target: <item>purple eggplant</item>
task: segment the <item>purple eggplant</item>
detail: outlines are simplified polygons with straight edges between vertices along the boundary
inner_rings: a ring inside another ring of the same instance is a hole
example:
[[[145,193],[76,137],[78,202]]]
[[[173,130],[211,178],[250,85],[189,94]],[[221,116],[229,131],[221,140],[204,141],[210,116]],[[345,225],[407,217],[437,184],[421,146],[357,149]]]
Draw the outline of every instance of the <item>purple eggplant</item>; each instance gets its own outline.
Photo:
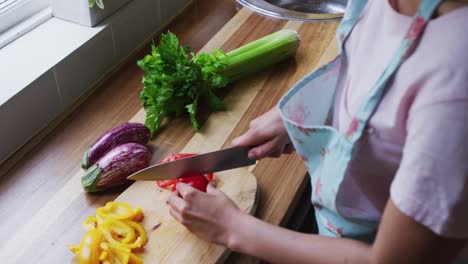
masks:
[[[151,152],[143,145],[136,143],[125,143],[114,148],[101,157],[96,163],[87,170],[81,180],[84,189],[89,192],[96,192],[105,190],[114,187],[127,184],[132,182],[126,178],[135,172],[147,167],[149,164],[151,157]]]
[[[112,149],[117,146],[126,143],[134,143],[145,144],[149,141],[150,137],[150,130],[144,125],[140,123],[124,123],[113,128],[108,130],[92,145],[88,149],[84,155],[82,162],[82,168],[85,169],[89,168],[91,166],[105,154]]]

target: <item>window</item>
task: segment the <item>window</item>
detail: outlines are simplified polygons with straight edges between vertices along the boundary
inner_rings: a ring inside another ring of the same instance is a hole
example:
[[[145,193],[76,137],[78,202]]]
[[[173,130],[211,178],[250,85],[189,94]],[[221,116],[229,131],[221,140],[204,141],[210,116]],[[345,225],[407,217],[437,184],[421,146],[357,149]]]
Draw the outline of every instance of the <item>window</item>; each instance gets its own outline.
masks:
[[[52,10],[50,7],[50,0],[0,0],[0,49],[15,39],[31,30],[41,23],[52,17]]]

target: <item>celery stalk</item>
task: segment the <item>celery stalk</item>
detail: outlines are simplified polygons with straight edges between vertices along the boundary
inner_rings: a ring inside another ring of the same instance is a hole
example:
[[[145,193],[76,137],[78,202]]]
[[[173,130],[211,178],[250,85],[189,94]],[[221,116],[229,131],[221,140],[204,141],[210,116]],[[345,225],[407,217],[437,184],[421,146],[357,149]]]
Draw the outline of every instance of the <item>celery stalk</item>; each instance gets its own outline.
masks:
[[[221,62],[224,66],[216,72],[227,77],[232,81],[238,80],[252,73],[254,73],[264,68],[275,64],[295,54],[299,44],[300,39],[296,31],[287,29],[283,29],[274,33],[252,42],[227,53],[226,56],[221,58]]]

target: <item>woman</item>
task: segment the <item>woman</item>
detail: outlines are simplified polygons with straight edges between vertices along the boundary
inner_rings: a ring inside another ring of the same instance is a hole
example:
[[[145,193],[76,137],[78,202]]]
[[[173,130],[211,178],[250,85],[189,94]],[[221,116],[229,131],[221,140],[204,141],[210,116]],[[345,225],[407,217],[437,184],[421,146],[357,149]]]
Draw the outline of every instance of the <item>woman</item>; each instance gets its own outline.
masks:
[[[177,184],[178,192],[168,199],[171,214],[191,231],[203,239],[226,246],[232,250],[273,262],[286,263],[450,263],[468,256],[462,252],[468,238],[468,91],[468,52],[463,51],[468,45],[468,1],[412,0],[352,0],[336,34],[343,51],[335,60],[300,81],[280,102],[278,106],[252,122],[248,131],[232,142],[235,146],[255,146],[249,153],[251,158],[258,159],[291,151],[291,143],[307,164],[312,184],[312,199],[320,235],[301,234],[265,223],[239,210],[229,198],[210,185],[204,194],[184,184]],[[322,126],[328,114],[327,109],[332,109],[332,126]]]

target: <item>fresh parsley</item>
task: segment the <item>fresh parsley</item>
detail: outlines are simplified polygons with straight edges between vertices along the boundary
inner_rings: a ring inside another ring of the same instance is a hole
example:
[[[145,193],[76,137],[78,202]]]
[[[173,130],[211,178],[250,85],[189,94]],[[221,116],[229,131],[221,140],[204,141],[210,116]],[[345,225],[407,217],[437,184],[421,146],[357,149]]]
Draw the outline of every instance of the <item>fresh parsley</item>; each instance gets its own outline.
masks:
[[[219,59],[226,55],[221,50],[215,50],[209,54],[203,53],[197,55],[191,52],[188,47],[181,46],[176,36],[170,32],[166,34],[162,34],[160,43],[158,47],[153,44],[151,54],[146,56],[141,60],[137,62],[138,66],[147,74],[143,77],[143,89],[139,97],[143,102],[143,106],[147,114],[145,123],[153,135],[160,126],[166,116],[171,115],[180,116],[185,113],[188,113],[193,127],[198,130],[200,126],[196,116],[199,102],[202,100],[210,105],[215,111],[227,109],[225,105],[215,94],[214,91],[219,88],[226,86],[229,82],[228,78],[216,73],[223,65]]]

